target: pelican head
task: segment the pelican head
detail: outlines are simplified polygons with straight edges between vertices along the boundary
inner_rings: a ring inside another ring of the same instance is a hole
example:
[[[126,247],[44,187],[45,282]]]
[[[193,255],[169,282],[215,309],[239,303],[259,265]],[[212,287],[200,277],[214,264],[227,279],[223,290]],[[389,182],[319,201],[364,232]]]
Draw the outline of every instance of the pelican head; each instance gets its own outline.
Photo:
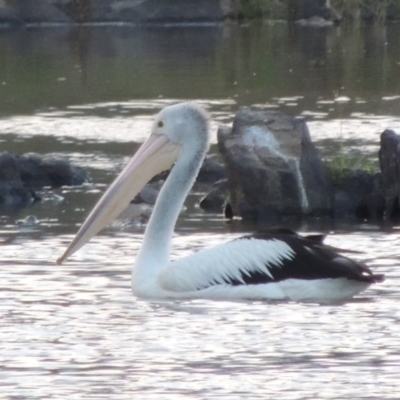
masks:
[[[154,120],[151,131],[151,135],[165,135],[169,141],[177,145],[181,146],[183,151],[190,148],[197,147],[203,144],[208,145],[209,119],[207,114],[203,108],[192,102],[186,102],[166,107],[158,113]]]
[[[172,167],[181,154],[192,155],[193,151],[203,155],[208,145],[208,118],[206,112],[195,103],[187,102],[166,107],[158,113],[152,125],[150,136],[139,149],[127,165],[103,195],[87,218],[74,238],[62,256],[56,261],[59,265],[85,244],[102,229],[118,216],[127,207],[130,202],[143,187],[155,175]]]

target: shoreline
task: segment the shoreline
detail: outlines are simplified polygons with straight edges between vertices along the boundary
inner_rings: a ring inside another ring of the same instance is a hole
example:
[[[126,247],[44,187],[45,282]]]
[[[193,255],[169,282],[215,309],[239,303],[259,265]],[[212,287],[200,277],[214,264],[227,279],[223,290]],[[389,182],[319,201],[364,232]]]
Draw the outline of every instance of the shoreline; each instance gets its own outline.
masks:
[[[0,0],[0,29],[25,28],[91,26],[213,26],[229,22],[240,23],[247,23],[260,21],[296,23],[303,26],[322,27],[347,23],[353,24],[366,23],[387,23],[400,21],[400,4],[377,5],[373,8],[368,6],[361,1],[356,8],[351,8],[349,3],[341,6],[334,1],[314,0],[245,1],[239,0],[172,0],[167,3],[159,0],[43,0]]]

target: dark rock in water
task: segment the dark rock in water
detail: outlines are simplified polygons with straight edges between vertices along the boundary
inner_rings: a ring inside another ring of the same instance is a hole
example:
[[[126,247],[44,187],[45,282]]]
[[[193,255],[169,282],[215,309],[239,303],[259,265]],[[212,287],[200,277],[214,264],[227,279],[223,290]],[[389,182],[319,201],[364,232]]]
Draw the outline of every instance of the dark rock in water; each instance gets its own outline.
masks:
[[[214,154],[209,154],[211,155],[207,155],[199,172],[196,182],[209,183],[216,182],[227,177],[226,169],[223,163],[218,155]]]
[[[20,186],[19,185],[15,186],[9,183],[5,183],[0,180],[0,209],[17,208],[24,207],[35,202],[38,198],[35,193]]]
[[[385,213],[385,200],[381,189],[374,189],[372,193],[368,193],[357,208],[356,213],[357,218],[366,221],[380,221],[384,219]],[[374,179],[380,175],[380,173],[374,175]]]
[[[355,218],[363,220],[378,220],[382,219],[384,211],[384,199],[380,190],[380,174],[370,174],[362,170],[343,170],[343,177],[340,181],[335,183],[334,188],[333,214],[335,219],[350,219]]]
[[[219,180],[227,177],[227,174],[225,166],[221,160],[220,162],[220,156],[216,154],[207,154],[198,174],[196,180],[197,183],[213,183]],[[150,183],[157,183],[161,181],[165,181],[169,174],[170,170],[159,173],[151,179]]]
[[[70,186],[75,185],[79,185],[90,181],[87,173],[81,168],[73,166],[65,160],[59,159],[52,156],[41,156],[33,154],[29,154],[24,156],[16,156],[12,154],[5,152],[0,154],[0,208],[17,208],[26,206],[40,199],[40,196],[33,191],[46,187],[56,188],[66,185]]]
[[[381,171],[382,187],[385,203],[385,216],[391,220],[398,220],[400,217],[400,136],[393,131],[388,129],[381,134],[381,144],[379,152],[379,159]]]
[[[28,154],[24,156],[15,156],[19,164],[19,171],[25,187],[32,189],[37,189],[48,186],[53,188],[57,188],[63,186],[71,186],[80,185],[90,180],[86,172],[82,168],[71,165],[68,161],[52,156],[41,156],[34,154]]]
[[[131,203],[136,204],[144,203],[150,205],[154,205],[155,203],[161,188],[164,182],[164,180],[160,178],[160,180],[148,183],[142,189],[135,197],[131,202]]]
[[[73,22],[71,18],[59,8],[60,3],[66,3],[66,1],[72,3],[89,3],[86,1],[79,1],[63,0],[59,1],[53,0],[7,0],[6,5],[8,6],[7,10],[13,13],[17,18],[25,23],[71,23]]]
[[[289,18],[293,20],[306,19],[312,18],[318,16],[324,18],[331,18],[331,13],[328,7],[328,2],[325,0],[288,0],[287,5],[289,14]]]
[[[0,23],[9,26],[17,26],[21,23],[54,24],[103,23],[165,24],[174,23],[212,23],[219,22],[228,18],[252,17],[262,16],[263,3],[269,3],[268,7],[272,16],[279,19],[298,20],[303,21],[307,24],[310,19],[332,19],[339,21],[343,19],[351,8],[343,5],[346,1],[338,2],[323,0],[278,0],[267,2],[252,0],[241,1],[235,0],[0,0]],[[400,7],[397,1],[388,1],[381,8],[385,10],[385,16],[389,19],[400,19]],[[371,19],[377,16],[372,7],[360,7],[356,5],[350,13],[354,18]],[[321,27],[323,23],[313,21],[309,26]],[[261,8],[259,12],[248,12],[257,7]]]
[[[223,212],[224,204],[228,196],[228,190],[226,176],[226,170],[218,155],[211,154],[206,156],[195,183],[200,184],[201,188],[209,187],[214,183],[208,194],[201,199],[199,204],[201,208],[207,211],[220,213]],[[169,171],[164,171],[151,179],[135,197],[128,208],[121,216],[119,220],[129,221],[129,223],[136,222],[142,224],[147,222],[162,186],[168,177]]]
[[[323,164],[311,140],[309,132],[304,121],[286,116],[279,112],[263,111],[254,111],[247,109],[241,109],[235,117],[232,129],[225,127],[220,127],[218,133],[218,143],[227,168],[232,210],[234,214],[245,219],[273,219],[288,216],[311,216],[332,215],[332,189],[329,177]]]
[[[83,168],[70,164],[68,161],[50,156],[45,156],[42,161],[42,165],[48,175],[51,182],[50,187],[57,188],[63,186],[75,186],[90,182],[90,179],[87,173]]]
[[[223,213],[225,218],[228,219],[233,219],[234,216],[231,205],[228,201],[224,206]]]
[[[228,16],[235,14],[238,6],[236,0],[168,0],[142,0],[138,1],[128,0],[7,0],[4,4],[0,2],[0,18],[10,23],[21,20],[25,23],[57,23],[68,24],[75,23],[108,22],[151,23],[189,23],[215,22],[223,20]]]
[[[9,8],[6,4],[2,4],[0,1],[0,26],[2,27],[13,28],[20,27],[24,25],[24,22],[13,9]]]
[[[141,2],[127,1],[113,1],[111,7],[109,7],[103,15],[98,17],[105,20],[121,21],[162,23],[193,22],[214,22],[223,20],[229,12],[233,10],[235,2],[228,0],[217,1],[213,0],[175,0],[166,2],[165,0],[146,0]]]
[[[34,202],[36,198],[32,191],[24,187],[19,171],[19,166],[15,157],[8,153],[0,153],[0,208],[22,207],[26,206]]]
[[[209,193],[204,196],[199,202],[200,208],[206,211],[215,212],[221,213],[223,210],[229,196],[228,179],[222,179],[214,183]]]

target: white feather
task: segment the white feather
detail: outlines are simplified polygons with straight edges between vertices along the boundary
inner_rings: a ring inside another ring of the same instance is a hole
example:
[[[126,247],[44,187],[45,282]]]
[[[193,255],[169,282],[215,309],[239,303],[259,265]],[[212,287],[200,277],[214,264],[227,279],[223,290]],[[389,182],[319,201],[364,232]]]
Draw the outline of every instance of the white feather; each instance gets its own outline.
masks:
[[[242,274],[250,275],[253,271],[263,273],[274,279],[269,267],[273,266],[281,266],[283,259],[292,259],[295,254],[292,248],[286,243],[276,239],[268,240],[252,239],[244,238],[225,243],[215,247],[202,250],[190,256],[170,263],[159,271],[157,279],[162,288],[169,291],[182,292],[196,290],[217,284],[226,284],[226,281],[235,280],[244,283]]]

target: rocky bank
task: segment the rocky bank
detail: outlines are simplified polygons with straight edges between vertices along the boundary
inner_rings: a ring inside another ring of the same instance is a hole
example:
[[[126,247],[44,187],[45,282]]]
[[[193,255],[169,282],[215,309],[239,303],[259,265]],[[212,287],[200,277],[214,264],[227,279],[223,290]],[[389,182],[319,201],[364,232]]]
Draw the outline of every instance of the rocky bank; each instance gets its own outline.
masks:
[[[328,0],[273,0],[269,1],[227,0],[77,0],[0,0],[0,27],[23,27],[29,25],[40,25],[96,23],[162,24],[178,23],[191,24],[217,23],[227,19],[244,19],[261,17],[276,20],[299,21],[302,26],[317,28],[328,26],[324,21],[335,21],[365,19],[363,20],[383,19],[396,20],[400,19],[400,2],[382,2],[376,1],[375,4],[362,7],[362,3],[358,3],[353,7],[349,6],[348,2]]]

